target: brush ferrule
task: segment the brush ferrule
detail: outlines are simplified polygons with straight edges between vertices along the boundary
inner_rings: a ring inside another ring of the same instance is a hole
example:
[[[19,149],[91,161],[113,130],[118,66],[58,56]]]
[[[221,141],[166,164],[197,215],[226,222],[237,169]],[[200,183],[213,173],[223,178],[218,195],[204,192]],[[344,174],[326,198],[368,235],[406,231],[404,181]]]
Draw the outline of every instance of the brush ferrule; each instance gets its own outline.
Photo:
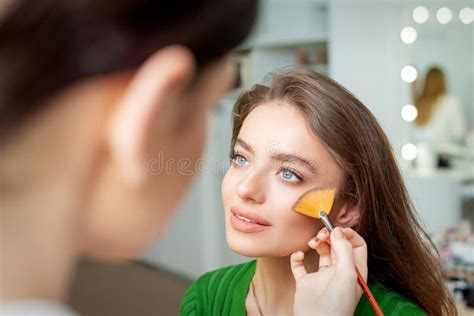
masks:
[[[319,215],[323,223],[328,230],[330,232],[334,231],[332,230],[334,229],[332,224],[328,217],[328,216],[324,211],[320,211]]]

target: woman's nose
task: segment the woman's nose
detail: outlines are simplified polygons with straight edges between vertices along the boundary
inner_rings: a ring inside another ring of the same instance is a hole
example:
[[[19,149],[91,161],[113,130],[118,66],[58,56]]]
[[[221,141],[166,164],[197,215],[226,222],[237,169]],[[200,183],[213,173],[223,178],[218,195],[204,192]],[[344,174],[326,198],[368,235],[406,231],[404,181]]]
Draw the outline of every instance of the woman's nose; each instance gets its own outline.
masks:
[[[265,185],[263,180],[263,176],[257,172],[248,172],[239,182],[236,188],[237,194],[242,200],[249,201],[254,203],[262,204],[265,200],[265,195],[264,191],[265,189]]]

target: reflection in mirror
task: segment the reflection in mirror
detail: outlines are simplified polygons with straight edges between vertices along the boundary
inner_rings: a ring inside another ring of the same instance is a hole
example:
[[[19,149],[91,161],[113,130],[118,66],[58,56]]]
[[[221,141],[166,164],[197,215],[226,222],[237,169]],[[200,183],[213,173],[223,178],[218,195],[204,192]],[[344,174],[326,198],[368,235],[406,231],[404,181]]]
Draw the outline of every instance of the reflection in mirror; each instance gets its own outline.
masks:
[[[405,163],[404,170],[407,186],[417,211],[421,219],[439,250],[442,264],[458,303],[463,305],[463,298],[455,294],[466,290],[465,286],[457,284],[452,280],[474,279],[472,271],[462,275],[458,272],[474,265],[472,253],[474,248],[472,230],[474,223],[474,121],[473,74],[474,10],[471,1],[418,1],[423,5],[415,6],[407,2],[402,11],[402,20],[399,30],[400,39],[401,71],[404,99],[401,105],[402,139],[401,154]]]
[[[458,1],[447,6],[434,3],[424,6],[405,5],[402,15],[403,25],[400,32],[400,38],[403,46],[401,51],[404,63],[401,70],[401,78],[406,84],[406,100],[401,112],[401,117],[405,122],[404,144],[413,144],[417,147],[410,156],[416,169],[428,171],[441,168],[472,167],[472,158],[474,154],[474,110],[472,90],[473,84],[473,22],[474,10],[469,6],[469,2]],[[408,160],[405,149],[404,158]]]

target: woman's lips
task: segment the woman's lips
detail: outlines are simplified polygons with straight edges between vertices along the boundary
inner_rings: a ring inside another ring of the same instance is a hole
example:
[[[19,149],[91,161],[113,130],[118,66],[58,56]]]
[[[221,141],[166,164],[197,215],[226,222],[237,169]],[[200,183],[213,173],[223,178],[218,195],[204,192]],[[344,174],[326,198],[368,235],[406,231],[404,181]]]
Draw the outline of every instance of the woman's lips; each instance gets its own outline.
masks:
[[[253,212],[244,210],[234,207],[231,210],[230,223],[233,228],[239,231],[249,233],[262,231],[268,229],[271,225],[270,223],[260,216]]]

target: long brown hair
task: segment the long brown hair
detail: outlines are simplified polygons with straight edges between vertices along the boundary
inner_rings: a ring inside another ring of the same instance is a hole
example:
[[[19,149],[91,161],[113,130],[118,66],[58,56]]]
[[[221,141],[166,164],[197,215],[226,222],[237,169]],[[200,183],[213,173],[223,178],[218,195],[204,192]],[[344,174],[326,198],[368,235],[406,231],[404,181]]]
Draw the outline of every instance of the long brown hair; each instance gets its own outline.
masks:
[[[437,67],[431,67],[427,73],[424,84],[421,94],[417,97],[415,101],[415,105],[418,111],[418,114],[415,122],[417,126],[425,126],[430,120],[433,114],[435,113],[440,96],[444,95],[446,91],[445,76],[441,69]]]
[[[141,64],[147,57],[160,48],[175,44],[185,46],[193,52],[198,68],[216,60],[226,54],[243,41],[250,31],[257,14],[257,0],[99,0],[16,0],[1,7],[0,18],[0,139],[4,137],[45,104],[43,100],[75,82],[85,78],[134,68]]]
[[[387,137],[370,111],[352,94],[333,80],[307,69],[292,69],[273,74],[268,86],[257,85],[242,94],[234,106],[232,148],[233,148],[241,127],[248,114],[256,107],[265,102],[280,101],[295,107],[301,111],[313,133],[323,141],[344,171],[344,183],[339,190],[339,198],[359,205],[361,212],[360,222],[355,229],[366,240],[368,247],[369,280],[394,290],[415,302],[430,315],[451,315],[456,314],[455,306],[443,281],[443,276],[435,249],[429,238],[420,225],[407,192]]]

